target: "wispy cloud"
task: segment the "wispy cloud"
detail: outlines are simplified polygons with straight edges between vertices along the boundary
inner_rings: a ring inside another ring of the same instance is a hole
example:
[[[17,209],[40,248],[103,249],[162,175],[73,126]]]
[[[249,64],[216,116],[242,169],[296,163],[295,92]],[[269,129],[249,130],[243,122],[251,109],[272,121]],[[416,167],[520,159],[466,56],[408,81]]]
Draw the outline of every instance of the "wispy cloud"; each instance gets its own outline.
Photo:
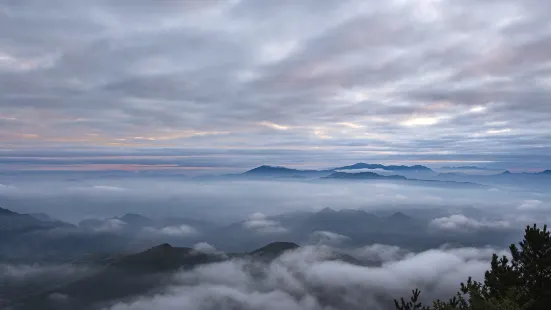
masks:
[[[243,224],[244,227],[251,230],[262,233],[283,233],[287,231],[287,229],[281,226],[279,222],[272,220],[268,219],[266,215],[262,213],[257,212],[250,215],[246,221]]]
[[[458,214],[447,217],[444,217],[435,219],[431,221],[430,226],[443,230],[458,231],[472,231],[482,229],[501,229],[510,227],[510,223],[506,221],[500,220],[493,221],[487,220],[479,220],[472,218],[467,217],[461,214]]]
[[[372,154],[412,159],[445,159],[441,152],[450,152],[467,160],[515,161],[509,158],[527,155],[544,157],[551,149],[548,75],[550,22],[545,13],[550,7],[546,0],[462,1],[396,1],[384,2],[356,0],[330,1],[322,5],[315,1],[260,6],[253,1],[208,1],[205,5],[139,2],[139,4],[56,0],[48,4],[33,2],[23,7],[16,2],[5,3],[2,13],[10,18],[0,18],[1,39],[0,68],[0,141],[2,148],[17,151],[53,149],[85,149],[89,152],[149,149],[199,149],[215,154],[221,150],[237,155],[244,150],[278,155],[279,161],[290,160],[315,148],[318,157],[327,162],[334,158],[344,158],[366,145],[388,148],[385,154]],[[473,12],[486,12],[483,18]]]

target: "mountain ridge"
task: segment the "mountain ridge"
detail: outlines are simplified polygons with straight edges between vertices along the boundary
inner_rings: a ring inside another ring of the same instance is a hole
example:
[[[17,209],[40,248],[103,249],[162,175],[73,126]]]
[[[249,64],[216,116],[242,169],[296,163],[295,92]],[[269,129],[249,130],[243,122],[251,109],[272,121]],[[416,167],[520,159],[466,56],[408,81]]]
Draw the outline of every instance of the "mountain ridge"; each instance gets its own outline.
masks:
[[[393,165],[371,164],[360,162],[352,165],[340,167],[331,170],[345,170],[368,169],[380,169],[388,171],[397,171],[418,172],[433,172],[433,170],[425,166],[421,165],[405,166],[407,165]]]

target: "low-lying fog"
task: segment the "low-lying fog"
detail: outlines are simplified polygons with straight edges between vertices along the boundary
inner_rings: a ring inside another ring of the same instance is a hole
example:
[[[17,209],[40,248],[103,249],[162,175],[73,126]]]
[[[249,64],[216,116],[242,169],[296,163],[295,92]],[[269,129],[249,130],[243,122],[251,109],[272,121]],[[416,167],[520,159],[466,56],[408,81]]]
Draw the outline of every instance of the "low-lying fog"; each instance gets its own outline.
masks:
[[[186,181],[159,179],[98,179],[42,182],[16,182],[0,186],[0,207],[41,218],[46,216],[73,224],[43,231],[25,233],[0,246],[5,262],[0,262],[4,291],[14,295],[49,289],[49,309],[65,309],[88,299],[87,293],[65,285],[101,269],[93,264],[72,264],[56,258],[59,253],[74,258],[90,255],[140,252],[162,243],[190,247],[205,253],[249,252],[271,242],[285,241],[298,243],[301,247],[270,262],[259,262],[243,258],[235,258],[174,273],[164,282],[148,292],[134,292],[116,300],[100,300],[104,310],[180,309],[183,304],[189,309],[393,309],[393,298],[408,296],[411,289],[421,288],[425,300],[451,297],[469,276],[482,279],[493,253],[505,254],[506,245],[520,240],[525,225],[551,223],[551,195],[522,190],[513,191],[491,186],[473,188],[412,185],[387,181],[262,180]],[[351,258],[342,260],[326,259],[336,251]],[[0,294],[0,309],[3,299],[10,301],[9,296]]]
[[[410,210],[424,217],[425,213],[416,210],[433,211],[437,214],[454,214],[459,207],[470,207],[491,218],[502,218],[513,221],[531,222],[537,219],[544,220],[538,212],[550,208],[551,195],[536,192],[504,190],[497,187],[469,188],[447,188],[378,182],[355,182],[319,180],[303,181],[244,180],[220,181],[173,181],[149,178],[142,180],[125,179],[119,180],[103,179],[79,181],[25,182],[6,184],[0,187],[0,206],[21,213],[46,213],[57,219],[74,223],[87,218],[100,218],[118,216],[128,213],[136,213],[153,218],[179,216],[198,218],[227,223],[242,219],[253,213],[260,212],[268,216],[297,211],[318,211],[325,208],[339,209],[359,209],[371,212],[382,212],[395,209]]]

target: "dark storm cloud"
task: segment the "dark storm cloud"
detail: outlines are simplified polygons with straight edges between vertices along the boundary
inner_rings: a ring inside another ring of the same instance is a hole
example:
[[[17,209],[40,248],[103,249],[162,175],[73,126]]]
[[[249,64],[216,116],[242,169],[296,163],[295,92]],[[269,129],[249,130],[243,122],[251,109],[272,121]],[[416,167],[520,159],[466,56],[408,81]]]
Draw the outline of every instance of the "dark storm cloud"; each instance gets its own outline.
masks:
[[[0,144],[4,149],[89,148],[91,154],[103,149],[116,153],[119,148],[198,148],[217,155],[221,149],[236,155],[240,150],[272,155],[274,162],[292,160],[288,152],[319,152],[319,162],[327,163],[336,158],[352,158],[351,152],[373,148],[362,157],[400,156],[416,161],[420,153],[430,159],[448,155],[452,160],[481,160],[508,161],[507,157],[544,156],[549,149],[550,82],[551,25],[545,13],[550,4],[543,0],[472,1],[400,0],[383,2],[347,1],[252,1],[248,0],[188,1],[49,1],[6,1],[0,8]]]

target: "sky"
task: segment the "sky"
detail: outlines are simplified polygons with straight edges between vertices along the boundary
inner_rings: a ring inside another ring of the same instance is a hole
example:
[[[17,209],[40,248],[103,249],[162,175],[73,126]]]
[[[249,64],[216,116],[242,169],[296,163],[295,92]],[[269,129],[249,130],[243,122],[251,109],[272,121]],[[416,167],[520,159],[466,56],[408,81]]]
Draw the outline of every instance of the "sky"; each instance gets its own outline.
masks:
[[[170,169],[218,171],[272,163],[297,167],[328,167],[360,161],[387,163],[418,163],[436,166],[471,164],[511,169],[542,170],[551,167],[551,23],[548,17],[551,5],[547,0],[403,0],[374,1],[356,0],[196,0],[118,0],[7,0],[0,2],[0,166],[4,169],[67,170]]]

